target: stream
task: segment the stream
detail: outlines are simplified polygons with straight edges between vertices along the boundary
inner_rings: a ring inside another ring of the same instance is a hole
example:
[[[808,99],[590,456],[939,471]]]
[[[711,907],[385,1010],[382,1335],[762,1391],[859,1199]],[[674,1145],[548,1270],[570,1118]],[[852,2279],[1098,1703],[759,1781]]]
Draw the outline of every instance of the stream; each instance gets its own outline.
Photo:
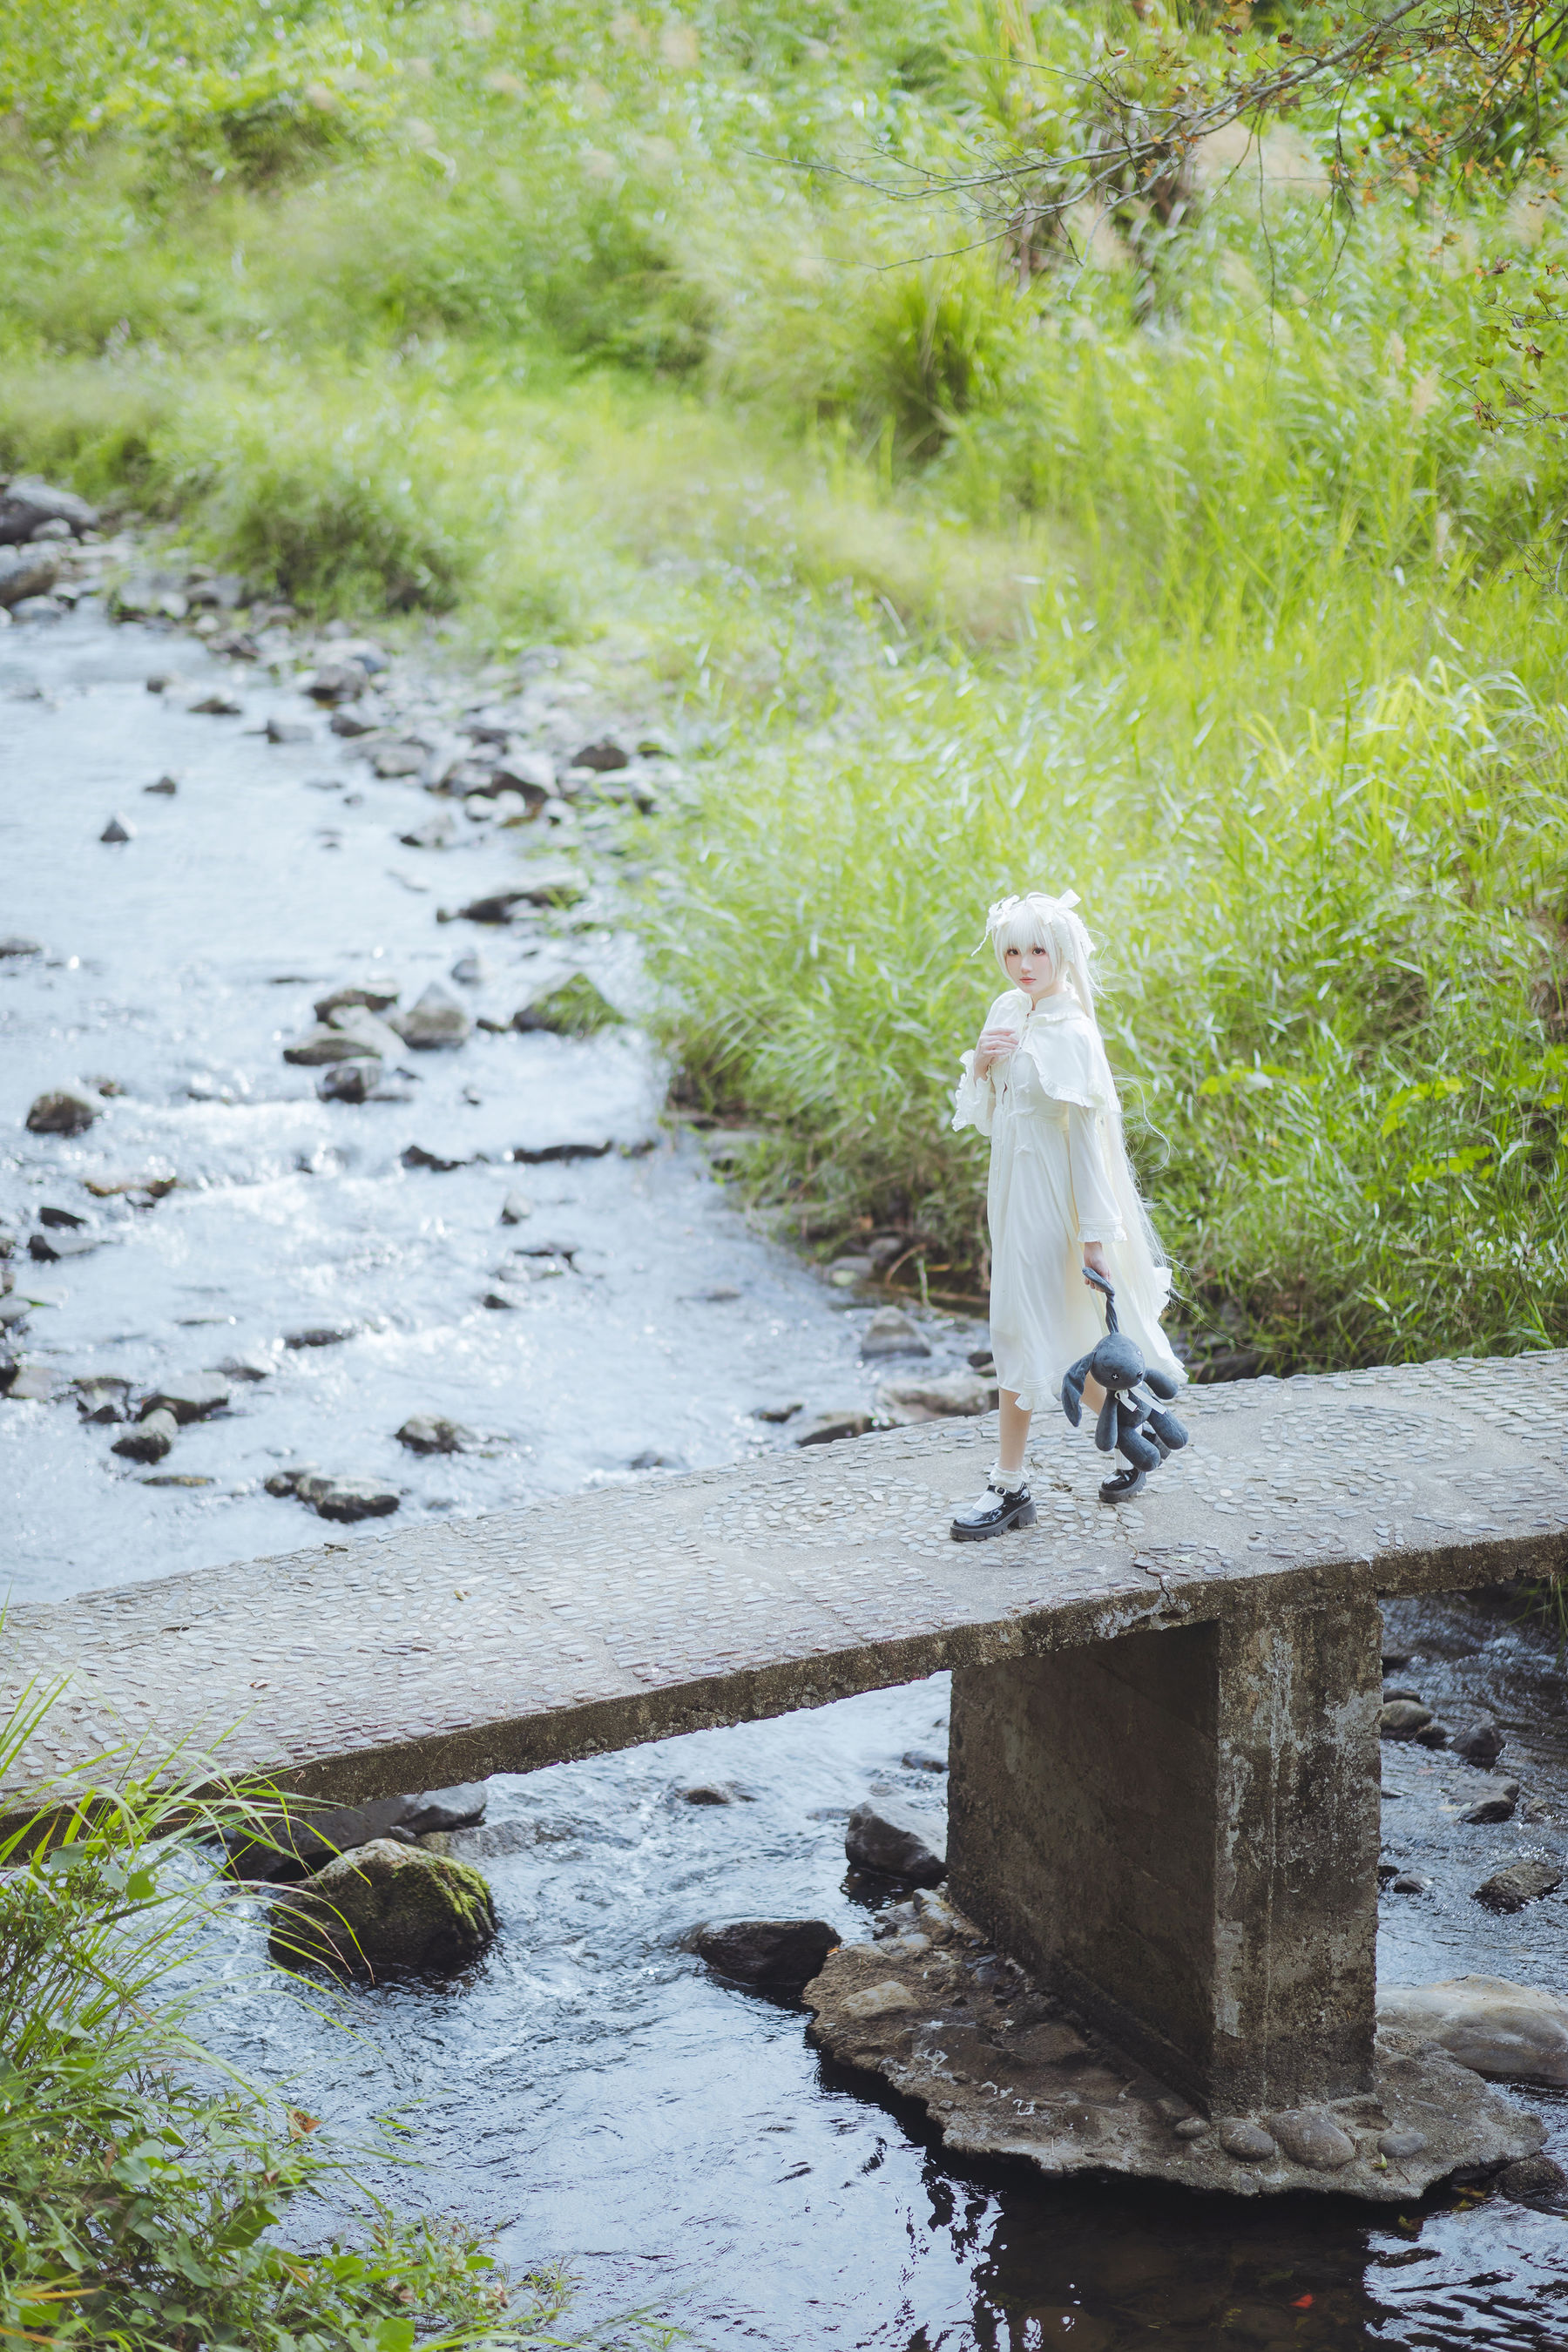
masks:
[[[21,1372],[0,1407],[8,1590],[28,1601],[301,1548],[323,1532],[305,1506],[266,1483],[305,1460],[395,1496],[399,1525],[747,1456],[792,1439],[766,1412],[874,1410],[879,1379],[858,1352],[870,1300],[838,1290],[738,1214],[702,1136],[665,1118],[665,1071],[637,1022],[646,983],[617,916],[623,798],[586,787],[516,826],[457,807],[444,847],[427,831],[454,806],[423,784],[463,753],[465,724],[510,726],[557,765],[612,723],[549,656],[465,679],[392,660],[362,704],[374,734],[333,733],[297,675],[334,652],[281,620],[233,662],[173,624],[110,623],[94,594],[0,634],[0,1224],[12,1239],[4,1306]],[[510,2264],[564,2259],[580,2278],[579,2319],[657,2304],[703,2346],[778,2347],[1562,2347],[1568,2339],[1568,2233],[1562,2211],[1460,2190],[1372,2213],[1333,2198],[1222,2201],[952,2163],[933,2148],[920,2119],[816,2058],[797,2005],[721,1984],[686,1948],[698,1921],[815,1915],[861,1938],[887,1895],[845,1874],[844,1818],[873,1787],[941,1809],[942,1774],[905,1758],[944,1747],[947,1685],[940,1678],[820,1709],[489,1782],[486,1823],[451,1841],[490,1877],[502,1929],[485,1963],[462,1979],[349,1992],[350,2039],[268,1984],[259,1926],[235,1927],[215,2029],[232,2056],[349,2131],[398,2112],[424,2168],[397,2176],[395,2195],[491,2226]],[[1384,1852],[1420,1888],[1383,1894],[1380,1973],[1409,1984],[1471,1970],[1564,1990],[1563,1894],[1497,1918],[1471,1899],[1487,1873],[1521,1856],[1568,1857],[1568,1729],[1553,1641],[1495,1595],[1390,1608],[1398,1677],[1453,1720],[1494,1716],[1525,1793],[1511,1822],[1461,1824],[1468,1767],[1443,1750],[1385,1748]],[[321,1100],[316,1070],[283,1061],[324,992],[356,986],[409,1005],[434,982],[479,1023],[459,1048],[387,1055],[376,1100]],[[207,1377],[229,1387],[227,1407],[189,1423],[156,1465],[116,1455],[118,1400]],[[627,1017],[585,1039],[510,1028],[512,1013],[579,970]],[[569,899],[496,926],[439,917],[543,870],[574,875]],[[60,1087],[86,1090],[98,1116],[77,1136],[28,1133],[28,1104]],[[930,1314],[932,1373],[962,1372],[984,1329]],[[655,808],[681,791],[679,761],[644,753],[618,772]],[[416,1454],[395,1434],[416,1414],[462,1424],[461,1452]],[[1530,2090],[1557,2159],[1568,2162],[1568,2094]],[[379,775],[365,746],[417,739],[407,773]],[[343,1542],[373,1541],[379,1518],[340,1529]]]

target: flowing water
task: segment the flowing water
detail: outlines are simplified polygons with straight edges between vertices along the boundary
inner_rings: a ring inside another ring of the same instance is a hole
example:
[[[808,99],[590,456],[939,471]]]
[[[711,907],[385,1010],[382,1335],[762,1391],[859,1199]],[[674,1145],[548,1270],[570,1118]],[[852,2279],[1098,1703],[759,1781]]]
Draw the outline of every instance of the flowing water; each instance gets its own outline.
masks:
[[[696,1139],[660,1129],[660,1070],[634,1023],[589,1041],[479,1032],[458,1052],[407,1055],[383,1103],[325,1103],[280,1054],[324,989],[392,976],[406,1005],[432,978],[500,1022],[555,972],[585,965],[635,1017],[640,981],[614,915],[614,833],[568,818],[549,847],[594,851],[580,906],[494,935],[435,916],[506,881],[536,838],[475,825],[442,852],[404,845],[431,809],[415,780],[375,780],[280,675],[242,675],[238,717],[195,716],[185,705],[228,675],[188,638],[107,625],[89,608],[0,635],[0,932],[32,936],[43,952],[0,961],[0,1222],[26,1244],[45,1205],[89,1217],[92,1251],[49,1263],[13,1257],[30,1383],[59,1395],[0,1404],[10,1590],[32,1599],[301,1546],[321,1531],[300,1504],[264,1492],[270,1472],[302,1458],[402,1489],[400,1518],[493,1508],[666,1465],[737,1460],[789,1434],[752,1418],[756,1406],[868,1404],[875,1383],[856,1352],[864,1314],[736,1216]],[[920,2121],[815,2056],[798,2007],[715,1982],[686,1948],[700,1919],[816,1915],[864,1937],[883,1897],[844,1873],[843,1818],[876,1785],[942,1807],[942,1776],[901,1759],[942,1745],[947,1692],[941,1679],[823,1709],[491,1782],[486,1826],[457,1841],[490,1875],[503,1925],[491,1956],[465,1979],[353,1992],[349,2041],[268,1987],[257,1929],[237,1929],[220,2029],[235,2054],[347,2127],[399,2109],[426,2163],[396,2193],[487,2221],[516,2265],[564,2256],[582,2277],[581,2315],[659,2302],[714,2347],[1561,2347],[1568,2342],[1568,2237],[1562,2213],[1458,2192],[1372,2214],[1331,2198],[1231,2203],[951,2164]],[[1551,1643],[1500,1604],[1464,1601],[1391,1612],[1401,1675],[1452,1717],[1495,1713],[1529,1800],[1514,1822],[1481,1830],[1457,1822],[1468,1768],[1419,1748],[1387,1751],[1388,1855],[1431,1885],[1383,1899],[1382,1974],[1409,1983],[1470,1970],[1563,1987],[1563,1896],[1495,1919],[1470,1895],[1499,1861],[1564,1852],[1568,1787],[1562,1680]],[[141,1388],[242,1359],[228,1412],[187,1428],[157,1472],[113,1455],[119,1425],[83,1420],[66,1382],[107,1376]],[[575,712],[567,680],[416,686],[393,676],[384,707],[438,740],[467,704],[522,692],[540,733],[565,741]],[[30,1137],[22,1117],[45,1088],[103,1079],[121,1088],[79,1139]],[[395,1439],[415,1412],[450,1414],[474,1433],[469,1451],[420,1460]],[[931,1318],[938,1370],[960,1365],[976,1332]],[[1559,2158],[1568,2158],[1568,2102],[1532,2091]],[[82,1181],[173,1176],[174,1190],[98,1197]],[[601,1155],[520,1163],[507,1153],[609,1145]],[[270,716],[313,731],[279,745],[254,731]],[[507,1254],[521,1244],[559,1270],[531,1280]],[[476,944],[489,969],[468,983],[446,976]],[[187,689],[148,694],[148,672],[178,668]],[[497,1223],[508,1191],[532,1202],[521,1225]],[[134,822],[129,844],[99,841],[113,811]],[[732,1801],[693,1804],[683,1790],[719,1781]],[[285,1345],[304,1328],[349,1333],[326,1346]],[[406,1168],[409,1144],[463,1166]],[[486,1308],[500,1267],[513,1307]]]

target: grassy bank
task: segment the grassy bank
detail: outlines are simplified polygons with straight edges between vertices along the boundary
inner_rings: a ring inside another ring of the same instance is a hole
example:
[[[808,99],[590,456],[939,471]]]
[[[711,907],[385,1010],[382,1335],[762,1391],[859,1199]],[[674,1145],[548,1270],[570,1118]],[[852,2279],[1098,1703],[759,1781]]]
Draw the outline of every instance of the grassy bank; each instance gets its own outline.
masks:
[[[510,2287],[481,2240],[463,2224],[403,2221],[356,2178],[356,2161],[385,2159],[384,2148],[343,2149],[322,2120],[250,2084],[209,2054],[194,2031],[205,1999],[200,1957],[230,1940],[234,1910],[253,1898],[215,1868],[216,1841],[262,1830],[251,1799],[201,1792],[173,1760],[153,1782],[126,1779],[127,1758],[102,1759],[103,1782],[50,1801],[38,1748],[52,1700],[44,1693],[0,1726],[0,1773],[46,1790],[40,1811],[0,1834],[0,2331],[11,2341],[96,2352],[185,2352],[232,2345],[254,2352],[411,2352],[414,2345],[500,2352],[560,2343],[568,2288],[553,2275]],[[672,2341],[664,2327],[634,2321],[578,2341],[649,2352]]]
[[[944,1093],[994,984],[971,950],[992,896],[1035,883],[1078,888],[1103,949],[1106,1021],[1196,1345],[1251,1349],[1279,1368],[1560,1343],[1568,1333],[1562,1129],[1568,973],[1562,609],[1553,581],[1568,478],[1553,429],[1484,434],[1468,396],[1488,338],[1489,265],[1557,244],[1557,205],[1542,192],[1394,189],[1349,217],[1324,210],[1310,118],[1233,174],[1209,163],[1179,232],[1126,220],[1090,239],[1090,267],[1030,273],[918,188],[1011,124],[1110,18],[972,5],[688,8],[293,6],[251,32],[241,11],[156,7],[132,20],[97,0],[8,39],[0,200],[0,455],[132,504],[311,608],[395,613],[502,658],[548,637],[632,712],[659,706],[689,751],[695,802],[652,833],[647,920],[690,1093],[761,1126],[754,1181],[828,1231],[897,1223],[920,1235],[935,1286],[983,1272],[982,1163],[945,1126]],[[1546,352],[1541,389],[1561,408],[1562,359]]]

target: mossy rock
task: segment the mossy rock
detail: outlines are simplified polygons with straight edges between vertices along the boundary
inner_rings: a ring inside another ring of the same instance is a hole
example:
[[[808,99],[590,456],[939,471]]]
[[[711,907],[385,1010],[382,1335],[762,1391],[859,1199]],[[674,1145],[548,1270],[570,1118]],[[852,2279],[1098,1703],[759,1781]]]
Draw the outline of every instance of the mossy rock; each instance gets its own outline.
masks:
[[[621,1024],[622,1016],[585,973],[577,972],[513,1014],[513,1027],[521,1031],[544,1030],[578,1038],[587,1037],[610,1025]]]
[[[310,1961],[342,1973],[376,1977],[396,1970],[458,1970],[479,1958],[496,1931],[492,1894],[483,1875],[472,1866],[392,1839],[377,1839],[341,1855],[282,1896],[274,1909],[268,1944],[272,1958],[289,1968]]]

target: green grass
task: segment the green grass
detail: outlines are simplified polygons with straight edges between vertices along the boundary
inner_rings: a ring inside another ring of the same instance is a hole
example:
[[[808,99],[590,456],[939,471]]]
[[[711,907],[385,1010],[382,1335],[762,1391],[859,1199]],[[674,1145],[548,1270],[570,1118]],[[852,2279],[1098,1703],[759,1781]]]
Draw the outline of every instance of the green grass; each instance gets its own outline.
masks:
[[[560,2343],[569,2285],[554,2273],[510,2287],[482,2241],[460,2223],[403,2220],[357,2177],[356,2163],[388,2149],[343,2149],[321,2120],[251,2084],[204,2048],[195,2028],[215,1989],[202,1981],[203,1949],[218,1964],[235,1908],[255,1899],[218,1870],[214,1846],[226,1836],[267,1835],[266,1791],[212,1793],[177,1756],[155,1776],[135,1777],[136,1757],[100,1758],[99,1784],[52,1785],[35,1745],[59,1692],[29,1695],[0,1727],[0,1779],[40,1790],[36,1806],[0,1832],[0,2326],[5,2340],[100,2352],[198,2352],[198,2347],[243,2347],[246,2352],[411,2352],[415,2344],[500,2352]],[[636,2318],[579,2342],[653,2352],[673,2340],[663,2326]],[[339,2216],[332,2236],[323,2234],[323,2213]]]
[[[1555,588],[1568,467],[1554,430],[1481,431],[1468,394],[1486,356],[1491,266],[1562,244],[1550,194],[1397,190],[1350,220],[1246,170],[1212,184],[1181,236],[1101,234],[1091,268],[1028,278],[921,185],[1022,116],[1093,30],[1089,14],[953,0],[781,7],[299,6],[265,20],[160,3],[134,18],[100,0],[47,17],[14,5],[0,186],[0,462],[45,467],[140,509],[313,611],[390,612],[490,656],[560,642],[610,703],[664,716],[688,751],[689,797],[647,836],[658,882],[640,909],[689,1092],[762,1127],[752,1174],[764,1198],[807,1203],[822,1233],[896,1223],[920,1237],[932,1284],[968,1286],[984,1272],[983,1162],[946,1129],[944,1096],[994,982],[970,951],[998,889],[1072,883],[1102,948],[1106,1026],[1194,1345],[1255,1348],[1276,1369],[1559,1344],[1568,1334],[1561,1127],[1568,992],[1562,605]],[[1541,369],[1545,404],[1568,407],[1557,347]],[[1294,123],[1298,169],[1327,126]]]

